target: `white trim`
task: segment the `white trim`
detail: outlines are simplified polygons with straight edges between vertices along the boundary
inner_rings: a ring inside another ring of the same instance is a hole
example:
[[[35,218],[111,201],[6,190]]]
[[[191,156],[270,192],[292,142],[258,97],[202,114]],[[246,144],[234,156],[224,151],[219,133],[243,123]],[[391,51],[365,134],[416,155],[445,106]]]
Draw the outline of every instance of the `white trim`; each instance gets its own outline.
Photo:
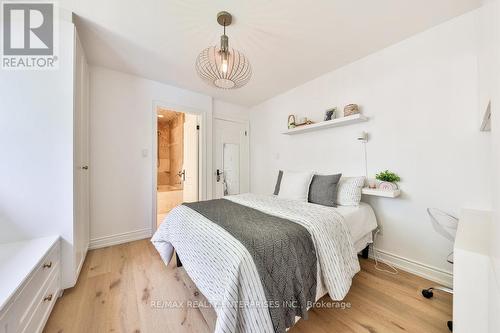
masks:
[[[228,121],[237,123],[244,124],[248,125],[249,124],[249,120],[240,118],[229,117],[224,115],[216,115],[212,118],[216,119]]]
[[[152,232],[151,228],[145,228],[147,229],[142,229],[123,233],[91,239],[90,242],[90,249],[96,249],[129,242],[147,238],[149,238],[152,236]]]
[[[431,266],[406,258],[381,250],[377,248],[377,252],[379,255],[379,261],[391,264],[397,268],[416,275],[427,279],[437,283],[444,286],[452,288],[453,284],[453,277],[452,273],[443,270],[435,267]],[[370,251],[370,258],[374,259],[373,258],[373,251]]]
[[[91,244],[88,243],[82,255],[82,258],[77,268],[76,272],[72,286],[75,286],[77,282],[79,276],[87,255],[89,249],[89,245]]]

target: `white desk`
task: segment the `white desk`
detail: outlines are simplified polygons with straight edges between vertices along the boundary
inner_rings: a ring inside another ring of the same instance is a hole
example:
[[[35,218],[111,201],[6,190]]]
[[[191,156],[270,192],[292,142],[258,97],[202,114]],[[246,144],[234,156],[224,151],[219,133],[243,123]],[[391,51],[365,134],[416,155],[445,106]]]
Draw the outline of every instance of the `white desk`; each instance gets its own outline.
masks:
[[[489,297],[488,292],[489,266],[489,237],[490,225],[492,216],[491,212],[486,211],[468,210],[463,210],[460,217],[454,247],[454,263],[453,268],[454,274],[453,279],[454,283],[453,312],[453,333],[488,332],[488,307]]]

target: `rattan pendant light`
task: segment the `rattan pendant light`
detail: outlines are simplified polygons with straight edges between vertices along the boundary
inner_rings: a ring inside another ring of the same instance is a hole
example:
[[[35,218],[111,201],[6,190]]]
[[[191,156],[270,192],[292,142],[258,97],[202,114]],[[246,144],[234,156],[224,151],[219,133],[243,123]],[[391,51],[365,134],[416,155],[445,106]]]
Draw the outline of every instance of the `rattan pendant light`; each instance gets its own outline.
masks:
[[[228,37],[225,33],[226,27],[230,25],[232,21],[232,17],[230,13],[222,11],[218,13],[217,18],[218,23],[223,26],[224,32],[221,38],[220,46],[212,46],[205,49],[199,54],[196,60],[196,69],[200,77],[208,83],[218,88],[225,89],[234,89],[242,87],[248,83],[252,74],[252,69],[248,58],[242,53],[232,48],[229,48],[229,41]]]

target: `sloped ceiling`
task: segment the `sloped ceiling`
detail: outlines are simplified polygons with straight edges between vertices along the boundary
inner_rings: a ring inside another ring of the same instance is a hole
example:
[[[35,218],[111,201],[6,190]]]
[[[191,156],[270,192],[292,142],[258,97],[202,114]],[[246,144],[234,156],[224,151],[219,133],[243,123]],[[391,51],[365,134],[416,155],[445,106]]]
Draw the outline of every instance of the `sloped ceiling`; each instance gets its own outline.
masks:
[[[274,0],[229,0],[225,1],[163,0],[62,0],[60,5],[78,14],[77,26],[90,63],[173,85],[213,96],[222,100],[248,106],[257,104],[276,95],[424,30],[478,7],[480,0]],[[245,53],[249,58],[253,67],[253,77],[248,85],[237,90],[224,91],[210,87],[198,77],[194,67],[196,57],[203,48],[217,44],[222,31],[216,20],[216,14],[223,9],[233,14],[233,24],[227,30],[231,46]]]

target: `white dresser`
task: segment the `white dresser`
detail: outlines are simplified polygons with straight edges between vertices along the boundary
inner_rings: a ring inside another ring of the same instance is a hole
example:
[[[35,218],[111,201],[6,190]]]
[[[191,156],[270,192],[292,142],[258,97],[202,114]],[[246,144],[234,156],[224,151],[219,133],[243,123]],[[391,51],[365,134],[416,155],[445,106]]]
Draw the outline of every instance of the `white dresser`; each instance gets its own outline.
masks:
[[[61,279],[60,240],[58,235],[11,243],[0,244],[0,333],[36,333],[41,332],[61,291]]]

